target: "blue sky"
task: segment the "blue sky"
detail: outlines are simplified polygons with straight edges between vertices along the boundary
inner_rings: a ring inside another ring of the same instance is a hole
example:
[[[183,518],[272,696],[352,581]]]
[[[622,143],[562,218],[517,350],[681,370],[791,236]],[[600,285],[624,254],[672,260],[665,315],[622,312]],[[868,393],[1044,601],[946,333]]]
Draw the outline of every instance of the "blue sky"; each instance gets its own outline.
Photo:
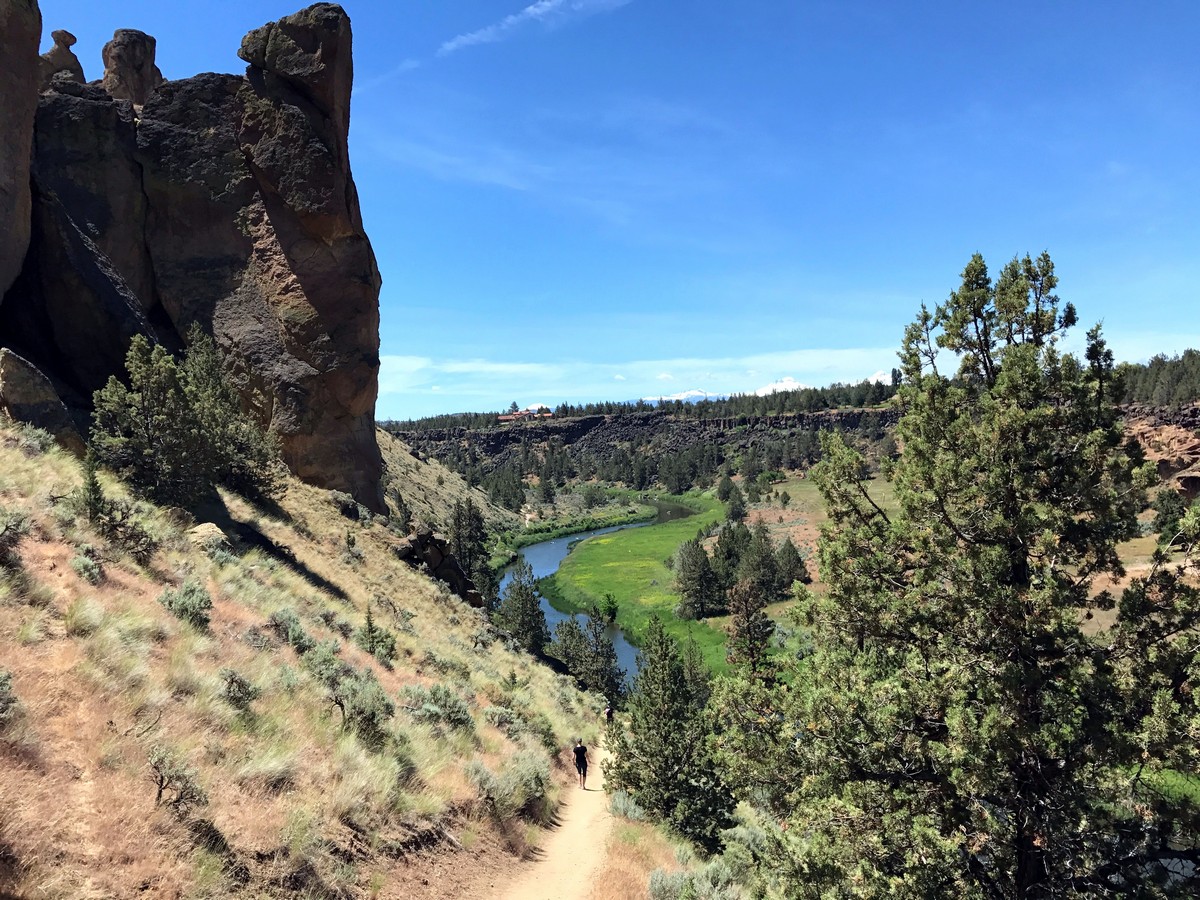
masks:
[[[891,368],[902,331],[921,304],[944,300],[973,251],[983,252],[994,272],[1013,255],[1049,250],[1059,270],[1061,296],[1076,303],[1084,323],[1100,320],[1120,360],[1200,346],[1200,70],[1195,64],[1200,5],[1194,2],[785,2],[781,0],[487,0],[350,2],[356,75],[350,153],[368,230],[382,269],[380,419],[541,403],[666,396],[685,391],[751,392],[772,384],[857,380]],[[244,32],[300,7],[257,0],[162,3],[42,0],[46,49],[51,28],[72,30],[88,78],[101,75],[100,48],[115,27],[137,27],[158,38],[158,64],[168,78],[244,68],[235,53]]]

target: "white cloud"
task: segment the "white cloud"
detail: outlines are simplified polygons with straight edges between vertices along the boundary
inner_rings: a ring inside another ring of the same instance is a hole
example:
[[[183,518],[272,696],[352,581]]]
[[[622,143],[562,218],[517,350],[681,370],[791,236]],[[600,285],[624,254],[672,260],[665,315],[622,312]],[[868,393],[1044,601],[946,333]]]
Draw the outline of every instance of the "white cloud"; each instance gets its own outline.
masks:
[[[537,0],[519,11],[485,27],[460,34],[444,42],[437,51],[439,56],[445,56],[467,47],[499,42],[507,39],[527,25],[539,23],[551,27],[561,24],[571,19],[580,18],[616,9],[627,4],[632,0]]]
[[[890,371],[879,370],[866,378],[868,382],[883,384],[891,384],[891,375]]]
[[[811,386],[799,381],[789,375],[783,378],[758,388],[753,392],[758,396],[767,396],[776,392],[796,390]]]
[[[619,381],[625,381],[627,376],[618,373],[613,376],[614,380]]]
[[[656,377],[657,380],[662,381],[669,381],[674,380],[674,376],[668,372],[660,372]]]

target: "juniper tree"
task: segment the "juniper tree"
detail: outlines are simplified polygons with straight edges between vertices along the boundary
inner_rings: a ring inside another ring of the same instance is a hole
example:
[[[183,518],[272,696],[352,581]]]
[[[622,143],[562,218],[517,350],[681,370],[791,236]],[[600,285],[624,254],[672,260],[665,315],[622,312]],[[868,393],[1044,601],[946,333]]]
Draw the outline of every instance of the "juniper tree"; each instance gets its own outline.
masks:
[[[641,666],[627,704],[629,732],[618,729],[611,734],[612,760],[605,770],[606,781],[615,789],[628,791],[642,808],[709,851],[719,848],[721,830],[729,825],[732,799],[717,774],[705,740],[708,725],[684,669],[684,664],[675,640],[664,631],[661,620],[652,615],[646,630],[641,656]]]
[[[737,568],[737,580],[749,582],[754,593],[766,604],[779,598],[785,588],[790,586],[790,582],[785,585],[782,581],[775,550],[771,541],[768,529],[764,523],[758,522],[752,530],[750,540],[742,555]]]
[[[785,590],[790,590],[795,581],[806,585],[812,581],[811,576],[803,559],[789,536],[784,539],[776,553],[776,559],[782,584]]]
[[[766,677],[770,671],[768,656],[770,639],[774,631],[774,623],[765,613],[766,601],[752,580],[744,579],[737,582],[729,593],[729,606],[730,620],[727,630],[726,655],[729,663],[743,668],[745,674],[753,678]]]
[[[1123,572],[1116,546],[1135,536],[1153,471],[1124,437],[1112,400],[1120,397],[1112,360],[1097,328],[1089,331],[1083,358],[1061,352],[1060,339],[1076,321],[1074,308],[1058,301],[1053,265],[1047,255],[1010,262],[994,283],[978,255],[966,267],[961,288],[933,312],[923,308],[901,345],[899,458],[884,469],[894,488],[894,512],[872,498],[862,458],[835,434],[823,437],[824,460],[813,473],[830,515],[819,545],[825,596],[806,595],[799,607],[813,650],[775,689],[743,679],[722,689],[720,747],[731,780],[790,827],[773,833],[768,863],[781,892],[796,896],[1027,898],[1081,896],[1195,896],[1200,849],[1200,810],[1193,795],[1165,789],[1169,771],[1197,772],[1200,725],[1195,694],[1200,594],[1162,554],[1116,598],[1101,588]],[[1191,547],[1200,531],[1199,512],[1184,520]],[[1104,625],[1092,616],[1100,609],[1112,613]]]
[[[139,491],[160,502],[191,504],[203,499],[218,483],[254,499],[268,498],[278,491],[278,448],[275,440],[244,414],[236,394],[225,379],[221,361],[213,341],[195,326],[188,333],[189,348],[180,363],[163,346],[150,344],[143,336],[134,336],[125,360],[129,386],[113,376],[94,396],[95,409],[90,440],[97,462],[111,469]]]
[[[721,590],[718,584],[707,553],[697,538],[682,543],[675,554],[673,568],[676,590],[681,596],[678,613],[682,619],[702,619],[719,610],[723,605],[721,601]]]
[[[536,655],[541,654],[550,639],[549,629],[537,595],[531,566],[522,560],[515,565],[513,577],[505,589],[494,616],[497,625],[508,631],[523,649]]]
[[[463,499],[456,499],[452,507],[448,531],[450,550],[483,596],[489,601],[494,599],[496,588],[496,580],[491,568],[486,547],[488,534],[482,513],[470,496]]]

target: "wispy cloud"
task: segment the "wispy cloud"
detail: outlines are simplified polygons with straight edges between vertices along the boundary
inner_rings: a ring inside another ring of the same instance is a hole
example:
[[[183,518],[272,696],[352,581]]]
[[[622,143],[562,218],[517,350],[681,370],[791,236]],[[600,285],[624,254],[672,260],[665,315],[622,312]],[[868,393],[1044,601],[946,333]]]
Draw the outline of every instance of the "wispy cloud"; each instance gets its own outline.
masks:
[[[808,384],[827,384],[837,381],[858,381],[888,365],[894,357],[894,348],[865,348],[809,349],[730,357],[628,360],[609,362],[574,361],[534,362],[385,355],[381,358],[379,417],[384,418],[407,418],[435,412],[500,409],[514,400],[521,406],[535,401],[552,406],[563,401],[575,402],[664,397],[663,387],[672,384],[671,397],[756,393],[768,378],[774,387],[783,390]],[[621,394],[614,396],[614,382],[619,383]]]
[[[460,34],[444,42],[437,51],[439,56],[445,56],[467,47],[499,42],[507,39],[526,27],[539,24],[548,27],[556,27],[570,20],[610,11],[625,5],[632,0],[538,0],[486,27]]]

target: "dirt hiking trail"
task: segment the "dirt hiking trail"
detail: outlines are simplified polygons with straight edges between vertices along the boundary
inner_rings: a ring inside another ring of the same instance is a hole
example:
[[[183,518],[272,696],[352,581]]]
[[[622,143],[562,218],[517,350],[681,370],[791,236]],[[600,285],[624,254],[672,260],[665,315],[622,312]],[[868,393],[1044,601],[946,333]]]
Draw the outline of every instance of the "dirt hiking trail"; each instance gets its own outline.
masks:
[[[608,752],[592,750],[586,790],[582,790],[574,783],[565,788],[558,814],[558,825],[548,832],[545,842],[535,853],[533,860],[522,864],[511,882],[500,886],[493,895],[494,900],[587,900],[595,885],[595,878],[604,860],[612,823],[605,791],[602,767],[608,760]]]

